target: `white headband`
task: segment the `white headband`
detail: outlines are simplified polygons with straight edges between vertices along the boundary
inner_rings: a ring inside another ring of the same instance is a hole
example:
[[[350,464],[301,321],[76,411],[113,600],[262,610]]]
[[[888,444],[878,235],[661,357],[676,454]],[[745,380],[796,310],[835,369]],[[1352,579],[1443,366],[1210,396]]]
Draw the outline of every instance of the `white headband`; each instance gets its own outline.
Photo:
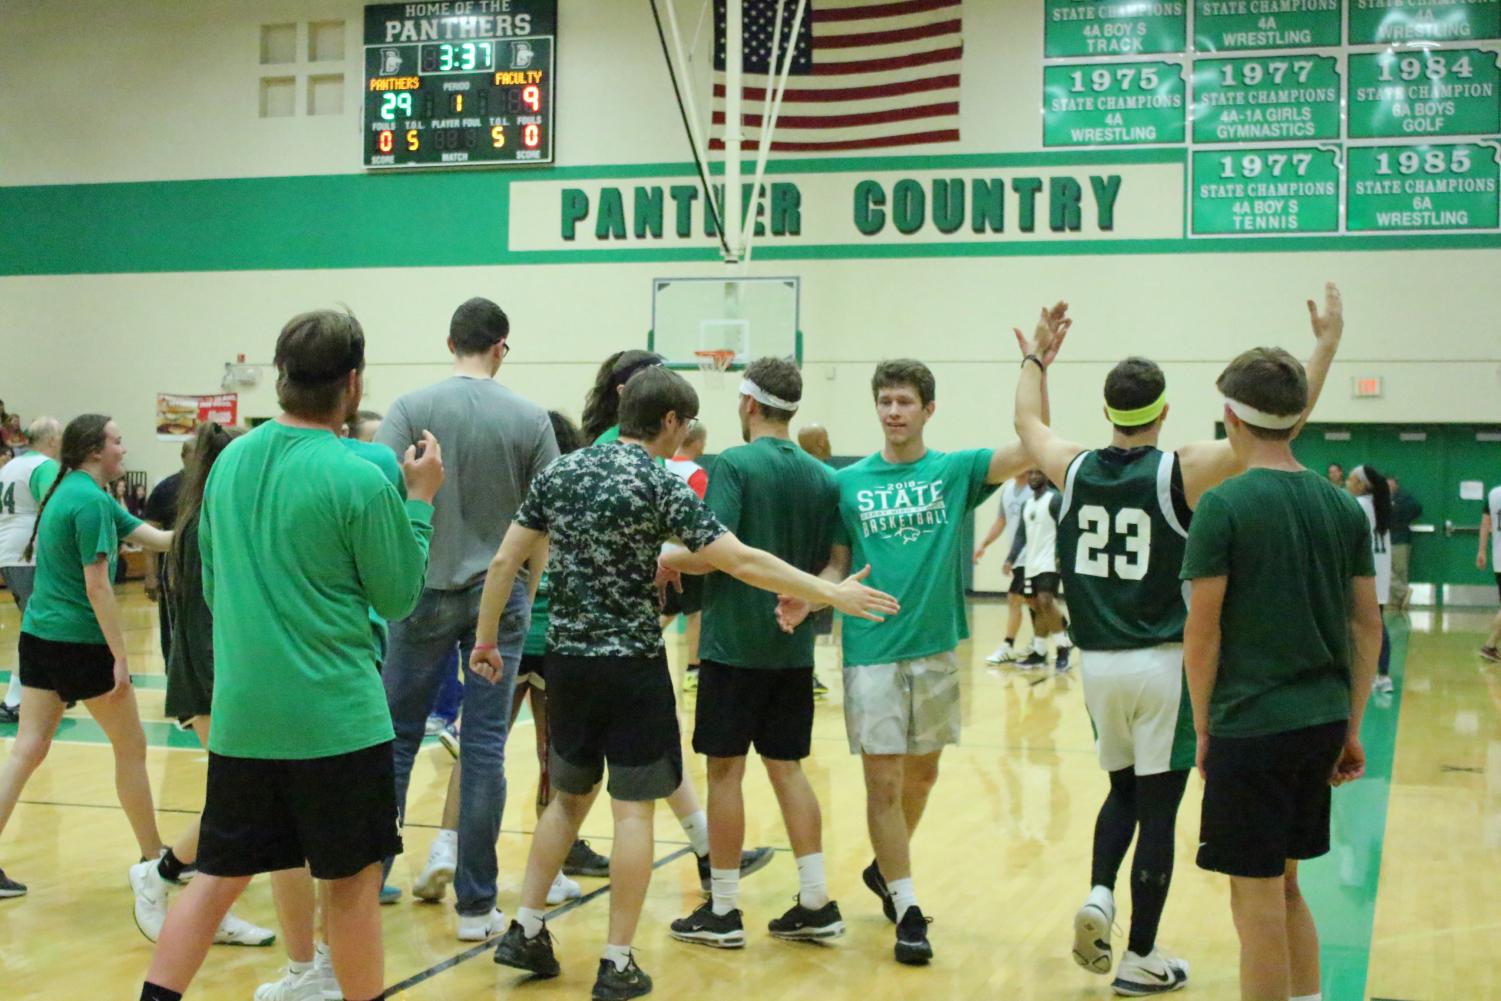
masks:
[[[798,409],[799,403],[784,400],[765,391],[750,379],[745,377],[740,385],[739,394],[748,396],[765,406],[784,411],[794,412]]]
[[[1228,397],[1224,397],[1224,404],[1244,423],[1257,427],[1270,430],[1283,430],[1292,428],[1298,424],[1302,418],[1302,412],[1289,415],[1278,415],[1265,412]]]

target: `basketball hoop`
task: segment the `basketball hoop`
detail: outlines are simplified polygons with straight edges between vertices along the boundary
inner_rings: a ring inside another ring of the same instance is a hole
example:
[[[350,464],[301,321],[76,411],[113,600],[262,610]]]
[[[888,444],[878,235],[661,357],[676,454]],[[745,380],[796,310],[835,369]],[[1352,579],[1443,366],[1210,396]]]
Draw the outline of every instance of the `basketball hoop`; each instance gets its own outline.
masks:
[[[706,382],[711,382],[716,386],[722,384],[723,376],[735,359],[737,352],[733,349],[703,349],[693,351],[700,372],[705,374]]]

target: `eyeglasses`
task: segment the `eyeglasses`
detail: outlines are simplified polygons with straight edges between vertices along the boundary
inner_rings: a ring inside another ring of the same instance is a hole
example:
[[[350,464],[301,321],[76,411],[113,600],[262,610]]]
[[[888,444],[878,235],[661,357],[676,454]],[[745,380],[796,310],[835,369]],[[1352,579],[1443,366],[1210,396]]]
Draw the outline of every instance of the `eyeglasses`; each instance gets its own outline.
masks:
[[[502,349],[502,359],[508,356],[511,350],[509,343],[505,339],[500,342]]]

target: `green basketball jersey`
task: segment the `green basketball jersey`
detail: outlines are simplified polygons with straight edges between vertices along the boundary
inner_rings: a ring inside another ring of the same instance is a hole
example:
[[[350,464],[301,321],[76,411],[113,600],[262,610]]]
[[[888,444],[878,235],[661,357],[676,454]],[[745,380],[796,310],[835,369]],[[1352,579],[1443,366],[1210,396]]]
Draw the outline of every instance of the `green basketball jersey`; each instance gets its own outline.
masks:
[[[1058,563],[1064,582],[1074,642],[1083,650],[1129,650],[1182,641],[1187,611],[1185,587],[1179,578],[1191,513],[1184,499],[1181,476],[1175,454],[1147,446],[1127,450],[1113,447],[1081,453],[1068,467],[1057,531]]]

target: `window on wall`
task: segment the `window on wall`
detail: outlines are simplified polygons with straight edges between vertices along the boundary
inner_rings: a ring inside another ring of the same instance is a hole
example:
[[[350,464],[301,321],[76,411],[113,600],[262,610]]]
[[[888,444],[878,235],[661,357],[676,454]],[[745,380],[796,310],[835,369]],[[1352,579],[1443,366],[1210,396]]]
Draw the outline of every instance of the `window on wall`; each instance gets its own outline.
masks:
[[[346,22],[339,20],[266,24],[261,26],[259,56],[262,69],[259,81],[259,115],[264,118],[281,117],[343,115],[345,107],[346,76],[339,69],[345,58]]]

